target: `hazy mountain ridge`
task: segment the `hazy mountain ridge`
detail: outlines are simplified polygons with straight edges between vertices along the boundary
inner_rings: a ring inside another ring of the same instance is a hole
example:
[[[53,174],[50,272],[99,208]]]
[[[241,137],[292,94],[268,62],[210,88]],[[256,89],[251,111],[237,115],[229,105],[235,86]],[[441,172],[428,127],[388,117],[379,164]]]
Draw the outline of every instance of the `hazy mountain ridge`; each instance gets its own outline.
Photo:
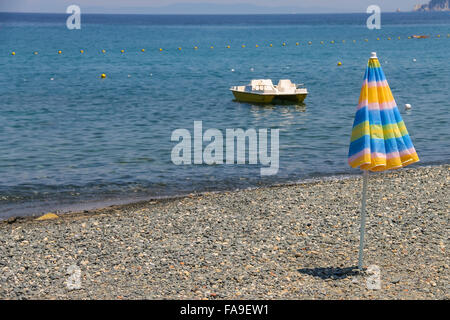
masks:
[[[432,0],[427,4],[419,5],[421,4],[419,4],[415,6],[414,11],[450,11],[450,0]]]
[[[85,12],[90,13],[104,12],[107,13],[114,13],[119,9],[121,13],[164,14],[282,14],[305,13],[325,13],[331,11],[339,12],[339,7],[309,6],[268,6],[246,3],[232,3],[228,4],[214,3],[201,3],[194,2],[190,3],[177,3],[159,6],[135,7],[125,6],[117,8],[113,8],[90,6],[85,8]]]

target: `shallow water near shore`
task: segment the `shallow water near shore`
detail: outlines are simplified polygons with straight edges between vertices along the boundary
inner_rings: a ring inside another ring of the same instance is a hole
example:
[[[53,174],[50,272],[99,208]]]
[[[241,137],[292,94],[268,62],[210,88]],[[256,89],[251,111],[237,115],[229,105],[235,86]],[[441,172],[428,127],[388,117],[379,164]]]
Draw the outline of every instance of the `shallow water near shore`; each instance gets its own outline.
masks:
[[[113,203],[206,191],[227,190],[298,181],[319,176],[359,173],[347,167],[347,154],[352,122],[367,61],[371,51],[377,52],[409,132],[423,164],[448,163],[450,156],[449,108],[450,76],[449,54],[450,50],[450,17],[448,13],[424,14],[384,14],[382,30],[370,31],[365,26],[367,15],[184,16],[135,16],[83,15],[82,30],[70,31],[65,28],[66,15],[18,15],[1,13],[0,18],[0,151],[0,218],[82,206],[91,203]],[[193,122],[202,120],[204,130],[215,128],[224,131],[228,128],[280,128],[280,168],[277,176],[260,177],[260,166],[244,165],[208,165],[174,166],[169,154],[176,143],[170,141],[172,131],[181,127],[193,131]],[[247,83],[252,78],[290,79],[307,87],[310,94],[302,106],[261,106],[234,102],[229,86]],[[407,39],[411,34],[430,34],[430,39]],[[402,110],[405,103],[413,104],[411,111]],[[101,73],[108,74],[106,79],[99,79]]]

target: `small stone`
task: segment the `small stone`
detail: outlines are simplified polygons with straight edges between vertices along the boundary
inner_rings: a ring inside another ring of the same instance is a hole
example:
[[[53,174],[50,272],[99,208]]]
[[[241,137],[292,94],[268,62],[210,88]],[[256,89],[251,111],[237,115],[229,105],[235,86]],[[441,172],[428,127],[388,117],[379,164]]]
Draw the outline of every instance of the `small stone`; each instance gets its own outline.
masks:
[[[401,280],[401,278],[399,277],[394,277],[391,281],[391,283],[396,284],[400,282]]]
[[[47,213],[45,214],[40,217],[34,220],[36,220],[40,221],[47,220],[58,219],[59,217],[59,216],[53,213]]]
[[[9,224],[11,224],[17,221],[17,217],[12,217],[8,219],[5,221]]]

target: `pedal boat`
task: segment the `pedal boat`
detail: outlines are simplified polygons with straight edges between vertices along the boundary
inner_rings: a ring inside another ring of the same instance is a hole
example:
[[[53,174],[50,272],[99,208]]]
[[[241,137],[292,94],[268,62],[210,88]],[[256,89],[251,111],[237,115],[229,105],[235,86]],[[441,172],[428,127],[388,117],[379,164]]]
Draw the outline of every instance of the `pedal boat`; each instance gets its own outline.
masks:
[[[274,85],[270,79],[260,79],[258,80],[251,80],[250,84],[243,86],[234,86],[230,88],[236,100],[241,102],[260,103],[264,103],[269,104],[277,101],[284,102],[303,103],[308,94],[307,88],[302,87],[302,84],[297,85],[286,79],[280,80],[277,85]]]

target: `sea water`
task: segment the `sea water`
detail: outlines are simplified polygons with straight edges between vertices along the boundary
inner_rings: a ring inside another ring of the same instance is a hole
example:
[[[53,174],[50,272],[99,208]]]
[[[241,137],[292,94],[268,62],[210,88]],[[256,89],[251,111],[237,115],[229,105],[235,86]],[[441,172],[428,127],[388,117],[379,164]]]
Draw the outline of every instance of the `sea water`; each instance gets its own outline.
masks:
[[[376,51],[421,161],[419,165],[449,162],[450,60],[450,13],[383,13],[381,30],[369,30],[366,26],[367,14],[317,15],[203,15],[199,16],[141,15],[82,15],[81,30],[69,30],[66,26],[67,15],[23,14],[0,13],[0,218],[46,211],[76,209],[96,203],[112,203],[205,191],[226,190],[297,181],[323,176],[358,173],[347,165],[347,154],[352,125],[364,73],[371,52]],[[261,177],[259,165],[200,165],[178,166],[171,161],[171,152],[176,143],[171,141],[172,131],[181,128],[193,130],[194,121],[202,121],[204,131],[213,128],[223,131],[229,128],[279,129],[279,169],[277,175]],[[310,93],[303,105],[256,105],[235,102],[229,88],[258,78],[289,79],[296,83],[304,83]],[[414,34],[430,35],[429,39],[407,39]],[[406,103],[412,104],[411,110],[403,110]]]

